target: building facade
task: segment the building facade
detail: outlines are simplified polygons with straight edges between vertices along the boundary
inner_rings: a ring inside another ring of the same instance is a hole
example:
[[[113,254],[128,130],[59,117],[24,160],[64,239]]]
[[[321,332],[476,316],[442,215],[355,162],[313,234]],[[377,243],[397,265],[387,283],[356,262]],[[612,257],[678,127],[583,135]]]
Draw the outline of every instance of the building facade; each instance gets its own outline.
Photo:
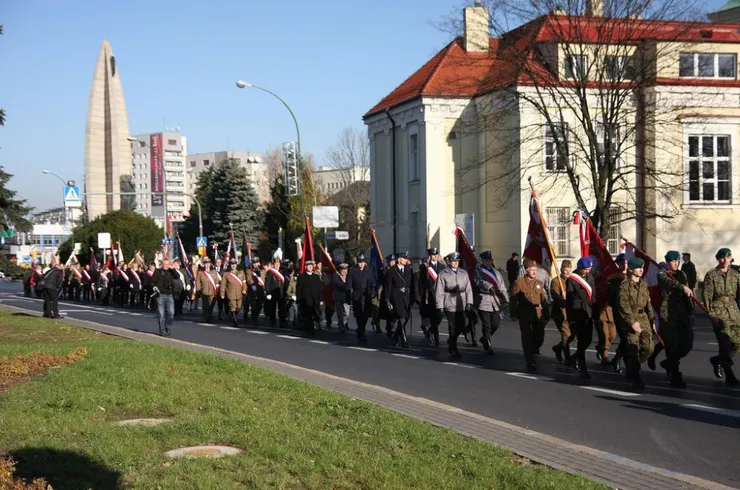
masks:
[[[738,245],[737,223],[740,210],[740,82],[737,77],[740,36],[737,24],[690,24],[602,18],[597,11],[587,16],[571,16],[554,11],[497,38],[489,38],[487,10],[478,6],[465,9],[465,36],[452,42],[364,116],[370,140],[372,222],[383,249],[408,250],[416,257],[423,256],[428,223],[432,243],[446,253],[455,249],[453,231],[458,214],[473,214],[476,250],[491,249],[498,265],[524,248],[529,220],[530,181],[537,190],[558,258],[579,258],[578,228],[570,224],[579,205],[572,182],[588,184],[589,144],[604,150],[619,140],[622,150],[613,161],[624,187],[614,194],[612,225],[601,233],[612,255],[620,251],[621,236],[629,238],[659,262],[670,249],[691,253],[701,274],[713,265],[717,247]],[[593,115],[593,132],[583,135],[581,112],[554,96],[570,97],[586,66],[611,67],[639,60],[643,69],[637,98],[633,78],[605,87],[584,74],[583,95]],[[620,125],[600,130],[599,101],[614,85],[628,97],[616,117]],[[610,28],[623,33],[610,39],[598,37]],[[581,193],[589,207],[594,193],[584,188]],[[622,44],[623,56],[616,57],[611,50]],[[543,114],[556,114],[559,120],[546,120]],[[577,40],[568,37],[568,31],[581,33]]]
[[[166,215],[170,227],[175,223],[183,221],[188,216],[191,200],[189,189],[188,174],[186,170],[187,148],[187,138],[179,133],[164,132],[137,135],[130,138],[130,157],[132,164],[132,179],[135,191],[140,194],[135,195],[136,212],[152,218],[161,226],[164,227]]]
[[[370,181],[370,171],[369,167],[364,167],[356,166],[345,168],[336,168],[325,166],[320,166],[313,174],[317,185],[325,196],[329,197],[349,187],[356,183]]]
[[[270,186],[268,164],[265,163],[261,154],[257,153],[241,151],[215,151],[217,152],[201,153],[188,155],[187,160],[187,175],[189,188],[191,193],[195,191],[200,173],[214,166],[220,162],[228,158],[234,159],[239,165],[245,168],[247,175],[251,180],[261,204],[269,201],[269,192]]]
[[[90,219],[94,219],[101,214],[120,209],[120,196],[103,194],[120,192],[120,176],[131,174],[131,161],[128,142],[129,128],[125,103],[118,66],[108,41],[103,41],[95,68],[89,100],[86,129],[85,154],[85,169],[86,205]]]

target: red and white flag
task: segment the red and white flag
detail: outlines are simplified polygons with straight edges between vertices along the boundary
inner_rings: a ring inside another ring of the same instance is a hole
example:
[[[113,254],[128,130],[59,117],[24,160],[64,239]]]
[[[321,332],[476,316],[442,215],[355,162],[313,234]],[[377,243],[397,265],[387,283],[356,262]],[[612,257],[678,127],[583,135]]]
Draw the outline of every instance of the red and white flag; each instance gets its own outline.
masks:
[[[467,271],[471,281],[473,281],[475,271],[477,264],[477,260],[464,232],[458,225],[453,232],[457,237],[457,250],[461,256],[460,267]]]
[[[593,260],[592,272],[596,286],[596,304],[600,307],[606,303],[608,294],[607,289],[608,288],[607,279],[614,274],[618,274],[619,270],[601,238],[598,234],[590,219],[580,210],[576,212],[574,219],[574,224],[579,226],[579,232],[581,248],[581,257],[591,256]]]
[[[532,190],[529,209],[530,219],[526,242],[522,256],[535,261],[544,269],[549,272],[551,278],[557,277],[556,258],[554,248],[550,240],[546,221],[542,215],[537,194]]]

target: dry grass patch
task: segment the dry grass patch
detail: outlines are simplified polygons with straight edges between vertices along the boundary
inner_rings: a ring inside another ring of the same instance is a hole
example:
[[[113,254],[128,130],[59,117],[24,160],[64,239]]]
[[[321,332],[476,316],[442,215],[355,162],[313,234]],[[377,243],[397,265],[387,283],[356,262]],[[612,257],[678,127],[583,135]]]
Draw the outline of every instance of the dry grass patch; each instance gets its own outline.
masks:
[[[35,479],[29,483],[27,483],[22,479],[14,477],[15,465],[12,458],[4,458],[0,460],[0,489],[5,490],[53,490],[52,486],[47,484],[44,479]]]
[[[57,369],[61,367],[73,364],[84,357],[87,353],[86,347],[80,347],[75,350],[65,355],[55,356],[45,352],[37,351],[27,355],[18,354],[12,357],[6,356],[0,358],[0,394],[6,392],[9,386],[19,384],[30,380],[32,377],[41,375],[51,369]]]

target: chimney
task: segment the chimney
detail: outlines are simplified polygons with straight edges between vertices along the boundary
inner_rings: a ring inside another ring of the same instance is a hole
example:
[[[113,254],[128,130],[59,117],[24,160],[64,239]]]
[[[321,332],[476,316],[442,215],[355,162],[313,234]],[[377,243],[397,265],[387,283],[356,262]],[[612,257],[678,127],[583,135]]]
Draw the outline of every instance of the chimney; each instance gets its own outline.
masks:
[[[464,31],[465,50],[469,52],[488,52],[489,48],[489,17],[488,10],[482,6],[477,0],[474,7],[466,7],[464,10]]]
[[[591,17],[603,17],[604,11],[604,7],[603,0],[586,0],[586,16]]]

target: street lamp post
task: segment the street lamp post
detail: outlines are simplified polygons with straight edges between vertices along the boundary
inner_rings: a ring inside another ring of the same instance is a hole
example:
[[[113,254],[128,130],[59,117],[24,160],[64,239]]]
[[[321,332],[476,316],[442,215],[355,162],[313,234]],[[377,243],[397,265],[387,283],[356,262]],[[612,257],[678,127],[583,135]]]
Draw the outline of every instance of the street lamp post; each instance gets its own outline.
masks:
[[[57,174],[49,170],[42,170],[42,174],[51,175],[55,177],[62,182],[63,186],[63,207],[62,205],[63,213],[63,224],[67,224],[67,209],[64,192],[65,187],[68,185],[68,181],[66,181],[61,177]]]

